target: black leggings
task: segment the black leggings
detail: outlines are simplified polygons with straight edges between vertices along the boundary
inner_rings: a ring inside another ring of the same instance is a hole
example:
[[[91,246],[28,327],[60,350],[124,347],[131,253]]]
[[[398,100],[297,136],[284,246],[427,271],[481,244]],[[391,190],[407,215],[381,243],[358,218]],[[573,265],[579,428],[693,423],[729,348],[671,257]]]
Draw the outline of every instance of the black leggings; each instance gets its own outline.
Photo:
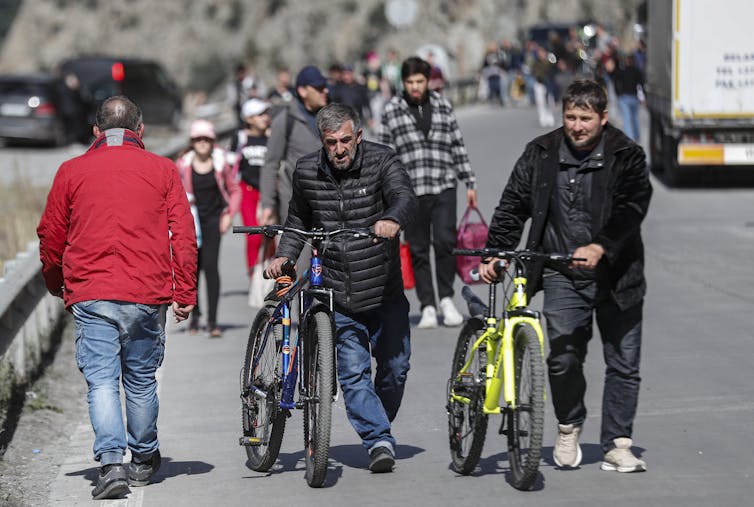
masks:
[[[199,275],[203,271],[207,285],[207,301],[208,305],[207,316],[208,329],[213,329],[217,324],[217,309],[220,291],[219,258],[221,236],[219,226],[220,214],[207,217],[200,217],[200,223],[202,240],[202,244],[198,252],[197,295],[199,288]],[[199,299],[197,296],[197,306],[195,314],[200,315],[198,304]]]

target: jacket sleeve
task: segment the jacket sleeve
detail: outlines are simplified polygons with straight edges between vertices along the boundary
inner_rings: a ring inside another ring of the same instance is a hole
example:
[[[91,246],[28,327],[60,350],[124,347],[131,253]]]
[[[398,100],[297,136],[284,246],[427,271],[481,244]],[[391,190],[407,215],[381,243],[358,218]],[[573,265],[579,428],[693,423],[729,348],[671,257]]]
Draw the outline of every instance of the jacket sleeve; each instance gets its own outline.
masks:
[[[451,151],[457,178],[461,181],[465,182],[467,189],[473,189],[476,187],[476,178],[474,172],[472,171],[470,162],[460,129],[455,116],[449,103],[448,104],[451,135]]]
[[[381,182],[382,193],[386,206],[386,210],[382,218],[394,221],[400,225],[401,229],[405,229],[408,224],[415,215],[417,210],[417,200],[408,174],[397,155],[393,151],[383,163]]]
[[[227,213],[233,218],[240,209],[242,195],[237,172],[230,164],[226,163],[223,168],[223,182],[229,197],[228,205],[225,211]]]
[[[63,164],[55,177],[47,199],[46,205],[36,231],[40,241],[39,247],[40,259],[42,263],[42,273],[48,290],[53,296],[63,297],[64,276],[62,266],[63,258],[70,220],[67,191]]]
[[[618,172],[612,198],[612,206],[609,218],[603,227],[594,237],[593,241],[603,246],[608,260],[614,261],[627,241],[638,233],[642,222],[647,213],[652,193],[645,153],[640,147],[636,146],[629,150],[625,161],[616,161],[616,164],[621,164],[625,167]]]
[[[311,229],[312,212],[311,208],[307,200],[303,196],[301,191],[299,179],[294,171],[292,186],[292,194],[285,226],[306,230]],[[276,253],[275,257],[286,257],[295,263],[299,256],[305,244],[305,239],[294,233],[285,232],[281,237]]]
[[[277,205],[277,199],[278,195],[277,186],[277,180],[281,162],[286,151],[285,124],[289,111],[285,109],[276,116],[271,125],[265,160],[260,172],[260,197],[262,207],[275,210]]]
[[[531,161],[536,155],[536,149],[534,144],[530,143],[515,164],[513,171],[490,221],[488,237],[486,248],[509,249],[515,248],[519,243],[525,222],[531,215],[533,165]]]
[[[388,102],[382,115],[380,127],[378,130],[378,138],[377,142],[388,146],[394,149],[396,148],[395,144],[389,124],[392,114],[391,104]]]
[[[173,300],[183,305],[196,304],[197,300],[196,286],[197,278],[197,244],[194,221],[190,209],[184,188],[177,170],[172,170],[169,177],[167,198],[166,198],[171,247],[172,253],[171,260],[173,275]]]

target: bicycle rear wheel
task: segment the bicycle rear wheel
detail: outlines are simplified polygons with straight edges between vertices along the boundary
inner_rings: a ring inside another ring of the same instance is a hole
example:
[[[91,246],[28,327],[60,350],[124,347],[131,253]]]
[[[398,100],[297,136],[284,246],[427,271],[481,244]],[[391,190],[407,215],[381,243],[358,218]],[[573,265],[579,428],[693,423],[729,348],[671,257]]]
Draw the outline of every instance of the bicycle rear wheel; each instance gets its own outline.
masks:
[[[487,432],[488,415],[484,414],[483,407],[484,401],[487,357],[483,346],[476,350],[473,360],[468,370],[461,372],[472,352],[472,346],[482,333],[485,325],[480,319],[472,318],[465,324],[460,333],[453,358],[451,376],[448,382],[447,394],[448,406],[447,404],[450,449],[453,469],[458,473],[468,475],[475,469],[479,461]],[[462,396],[463,400],[457,398]]]
[[[516,408],[507,410],[507,428],[509,459],[511,470],[511,482],[514,487],[521,490],[530,490],[537,477],[541,454],[544,419],[544,408],[545,370],[540,343],[535,329],[527,324],[519,324],[514,331],[514,357],[516,392]]]
[[[333,326],[330,315],[319,310],[310,317],[307,324],[305,367],[303,380],[305,391],[303,395],[306,480],[310,487],[321,487],[326,479],[331,431],[332,406],[335,381]]]
[[[268,471],[277,459],[285,430],[286,414],[280,408],[282,369],[282,357],[280,348],[282,344],[282,325],[272,324],[269,320],[275,308],[273,304],[267,304],[256,315],[249,335],[243,367],[241,371],[241,406],[243,435],[242,442],[246,450],[249,467],[256,471]]]

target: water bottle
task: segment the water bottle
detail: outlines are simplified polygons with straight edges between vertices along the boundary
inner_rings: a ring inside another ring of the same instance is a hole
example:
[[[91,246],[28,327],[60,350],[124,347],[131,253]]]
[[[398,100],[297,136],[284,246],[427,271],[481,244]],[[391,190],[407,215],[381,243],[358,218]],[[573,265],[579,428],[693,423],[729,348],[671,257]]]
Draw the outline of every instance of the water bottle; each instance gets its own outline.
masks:
[[[322,285],[323,279],[322,272],[323,268],[321,259],[319,258],[316,250],[312,250],[312,256],[310,266],[310,283],[312,287],[318,287]]]

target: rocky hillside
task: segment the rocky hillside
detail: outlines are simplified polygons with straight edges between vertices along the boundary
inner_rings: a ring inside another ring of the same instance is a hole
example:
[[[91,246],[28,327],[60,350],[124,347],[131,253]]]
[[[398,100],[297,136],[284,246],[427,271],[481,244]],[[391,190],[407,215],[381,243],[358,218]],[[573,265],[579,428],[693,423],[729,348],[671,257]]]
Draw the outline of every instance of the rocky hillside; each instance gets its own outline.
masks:
[[[294,71],[310,61],[325,67],[334,61],[357,61],[368,49],[382,52],[389,47],[397,48],[401,56],[407,56],[424,44],[439,44],[450,56],[449,75],[463,75],[473,72],[481,62],[485,42],[505,37],[513,39],[528,25],[545,21],[574,21],[592,18],[612,28],[615,33],[627,33],[627,27],[635,19],[637,0],[207,0],[23,0],[3,44],[0,56],[0,72],[21,72],[52,69],[64,58],[86,53],[147,57],[161,61],[181,85],[191,89],[209,89],[228,78],[235,63],[241,61],[252,63],[268,84],[277,65],[286,65]]]

